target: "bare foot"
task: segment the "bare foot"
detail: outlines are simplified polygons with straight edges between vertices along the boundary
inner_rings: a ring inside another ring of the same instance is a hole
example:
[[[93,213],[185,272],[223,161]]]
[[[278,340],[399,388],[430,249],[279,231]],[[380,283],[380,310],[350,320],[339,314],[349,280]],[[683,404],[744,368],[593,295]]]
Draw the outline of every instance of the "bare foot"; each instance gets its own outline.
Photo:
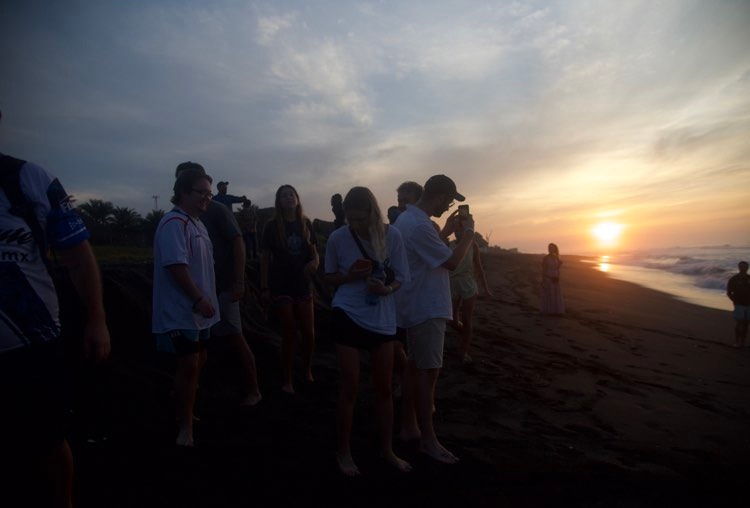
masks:
[[[409,442],[416,441],[421,439],[421,433],[418,428],[410,429],[402,428],[398,435],[399,440],[403,442]]]
[[[314,378],[311,370],[308,370],[306,373],[305,377],[306,381],[310,382],[314,382],[315,380]]]
[[[382,455],[383,459],[395,468],[402,473],[406,473],[411,472],[412,468],[411,464],[395,455],[391,450],[390,452]]]
[[[446,464],[456,464],[459,460],[455,455],[441,445],[438,441],[431,443],[427,443],[421,442],[419,449],[420,451],[436,461]]]
[[[350,455],[341,456],[337,454],[337,462],[340,470],[342,474],[348,477],[353,477],[360,476],[361,473]]]
[[[176,445],[186,447],[193,447],[194,445],[192,433],[192,429],[181,428],[178,433],[176,440]]]
[[[254,393],[247,395],[240,404],[242,406],[254,406],[262,400],[262,396],[259,391]]]
[[[472,358],[468,353],[464,353],[462,357],[462,361],[464,365],[468,365],[473,363],[473,359]]]
[[[281,390],[287,394],[292,395],[296,394],[292,384],[290,383],[282,385]]]

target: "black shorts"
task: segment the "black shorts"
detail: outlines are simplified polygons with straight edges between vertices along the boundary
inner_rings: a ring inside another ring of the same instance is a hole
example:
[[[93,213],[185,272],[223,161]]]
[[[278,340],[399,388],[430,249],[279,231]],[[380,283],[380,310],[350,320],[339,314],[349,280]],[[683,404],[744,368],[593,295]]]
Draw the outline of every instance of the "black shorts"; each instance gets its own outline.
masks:
[[[49,343],[35,345],[0,354],[0,406],[2,413],[0,420],[0,448],[6,449],[14,453],[28,454],[37,456],[49,452],[62,441],[65,436],[69,422],[70,408],[70,395],[68,374],[65,365],[64,353],[62,340]]]
[[[380,334],[363,328],[357,324],[340,308],[334,306],[332,321],[332,339],[335,343],[359,349],[371,350],[383,344],[395,340],[396,336]]]

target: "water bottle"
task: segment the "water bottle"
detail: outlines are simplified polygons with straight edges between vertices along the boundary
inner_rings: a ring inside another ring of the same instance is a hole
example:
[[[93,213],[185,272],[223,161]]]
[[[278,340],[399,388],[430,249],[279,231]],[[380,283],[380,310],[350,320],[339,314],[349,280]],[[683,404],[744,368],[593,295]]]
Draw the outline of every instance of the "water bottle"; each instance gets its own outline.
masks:
[[[371,277],[385,282],[385,274],[381,263],[374,264],[374,267],[371,274]],[[366,303],[369,305],[375,305],[379,302],[380,295],[371,292],[367,289],[366,298]]]

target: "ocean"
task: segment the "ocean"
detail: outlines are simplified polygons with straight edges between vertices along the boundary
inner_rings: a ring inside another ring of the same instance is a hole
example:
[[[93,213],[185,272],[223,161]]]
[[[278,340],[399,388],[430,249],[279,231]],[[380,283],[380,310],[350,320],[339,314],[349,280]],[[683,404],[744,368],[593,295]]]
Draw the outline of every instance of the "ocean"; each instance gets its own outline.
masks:
[[[593,264],[595,269],[606,272],[608,276],[664,292],[684,301],[707,307],[728,310],[732,309],[731,301],[726,296],[726,283],[733,274],[738,273],[737,264],[740,260],[750,261],[750,246],[740,247],[725,245],[721,246],[691,247],[680,247],[627,252],[609,256],[601,256],[597,259],[588,262]]]

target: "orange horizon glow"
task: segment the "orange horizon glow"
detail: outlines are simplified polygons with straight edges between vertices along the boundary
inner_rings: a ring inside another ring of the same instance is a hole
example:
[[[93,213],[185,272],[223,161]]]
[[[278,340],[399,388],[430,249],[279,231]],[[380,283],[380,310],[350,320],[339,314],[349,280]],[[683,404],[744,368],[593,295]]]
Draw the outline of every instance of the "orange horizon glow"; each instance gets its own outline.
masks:
[[[625,227],[624,224],[608,221],[598,223],[590,230],[591,234],[595,237],[601,247],[609,247],[609,248],[617,246],[620,240],[623,231]]]

